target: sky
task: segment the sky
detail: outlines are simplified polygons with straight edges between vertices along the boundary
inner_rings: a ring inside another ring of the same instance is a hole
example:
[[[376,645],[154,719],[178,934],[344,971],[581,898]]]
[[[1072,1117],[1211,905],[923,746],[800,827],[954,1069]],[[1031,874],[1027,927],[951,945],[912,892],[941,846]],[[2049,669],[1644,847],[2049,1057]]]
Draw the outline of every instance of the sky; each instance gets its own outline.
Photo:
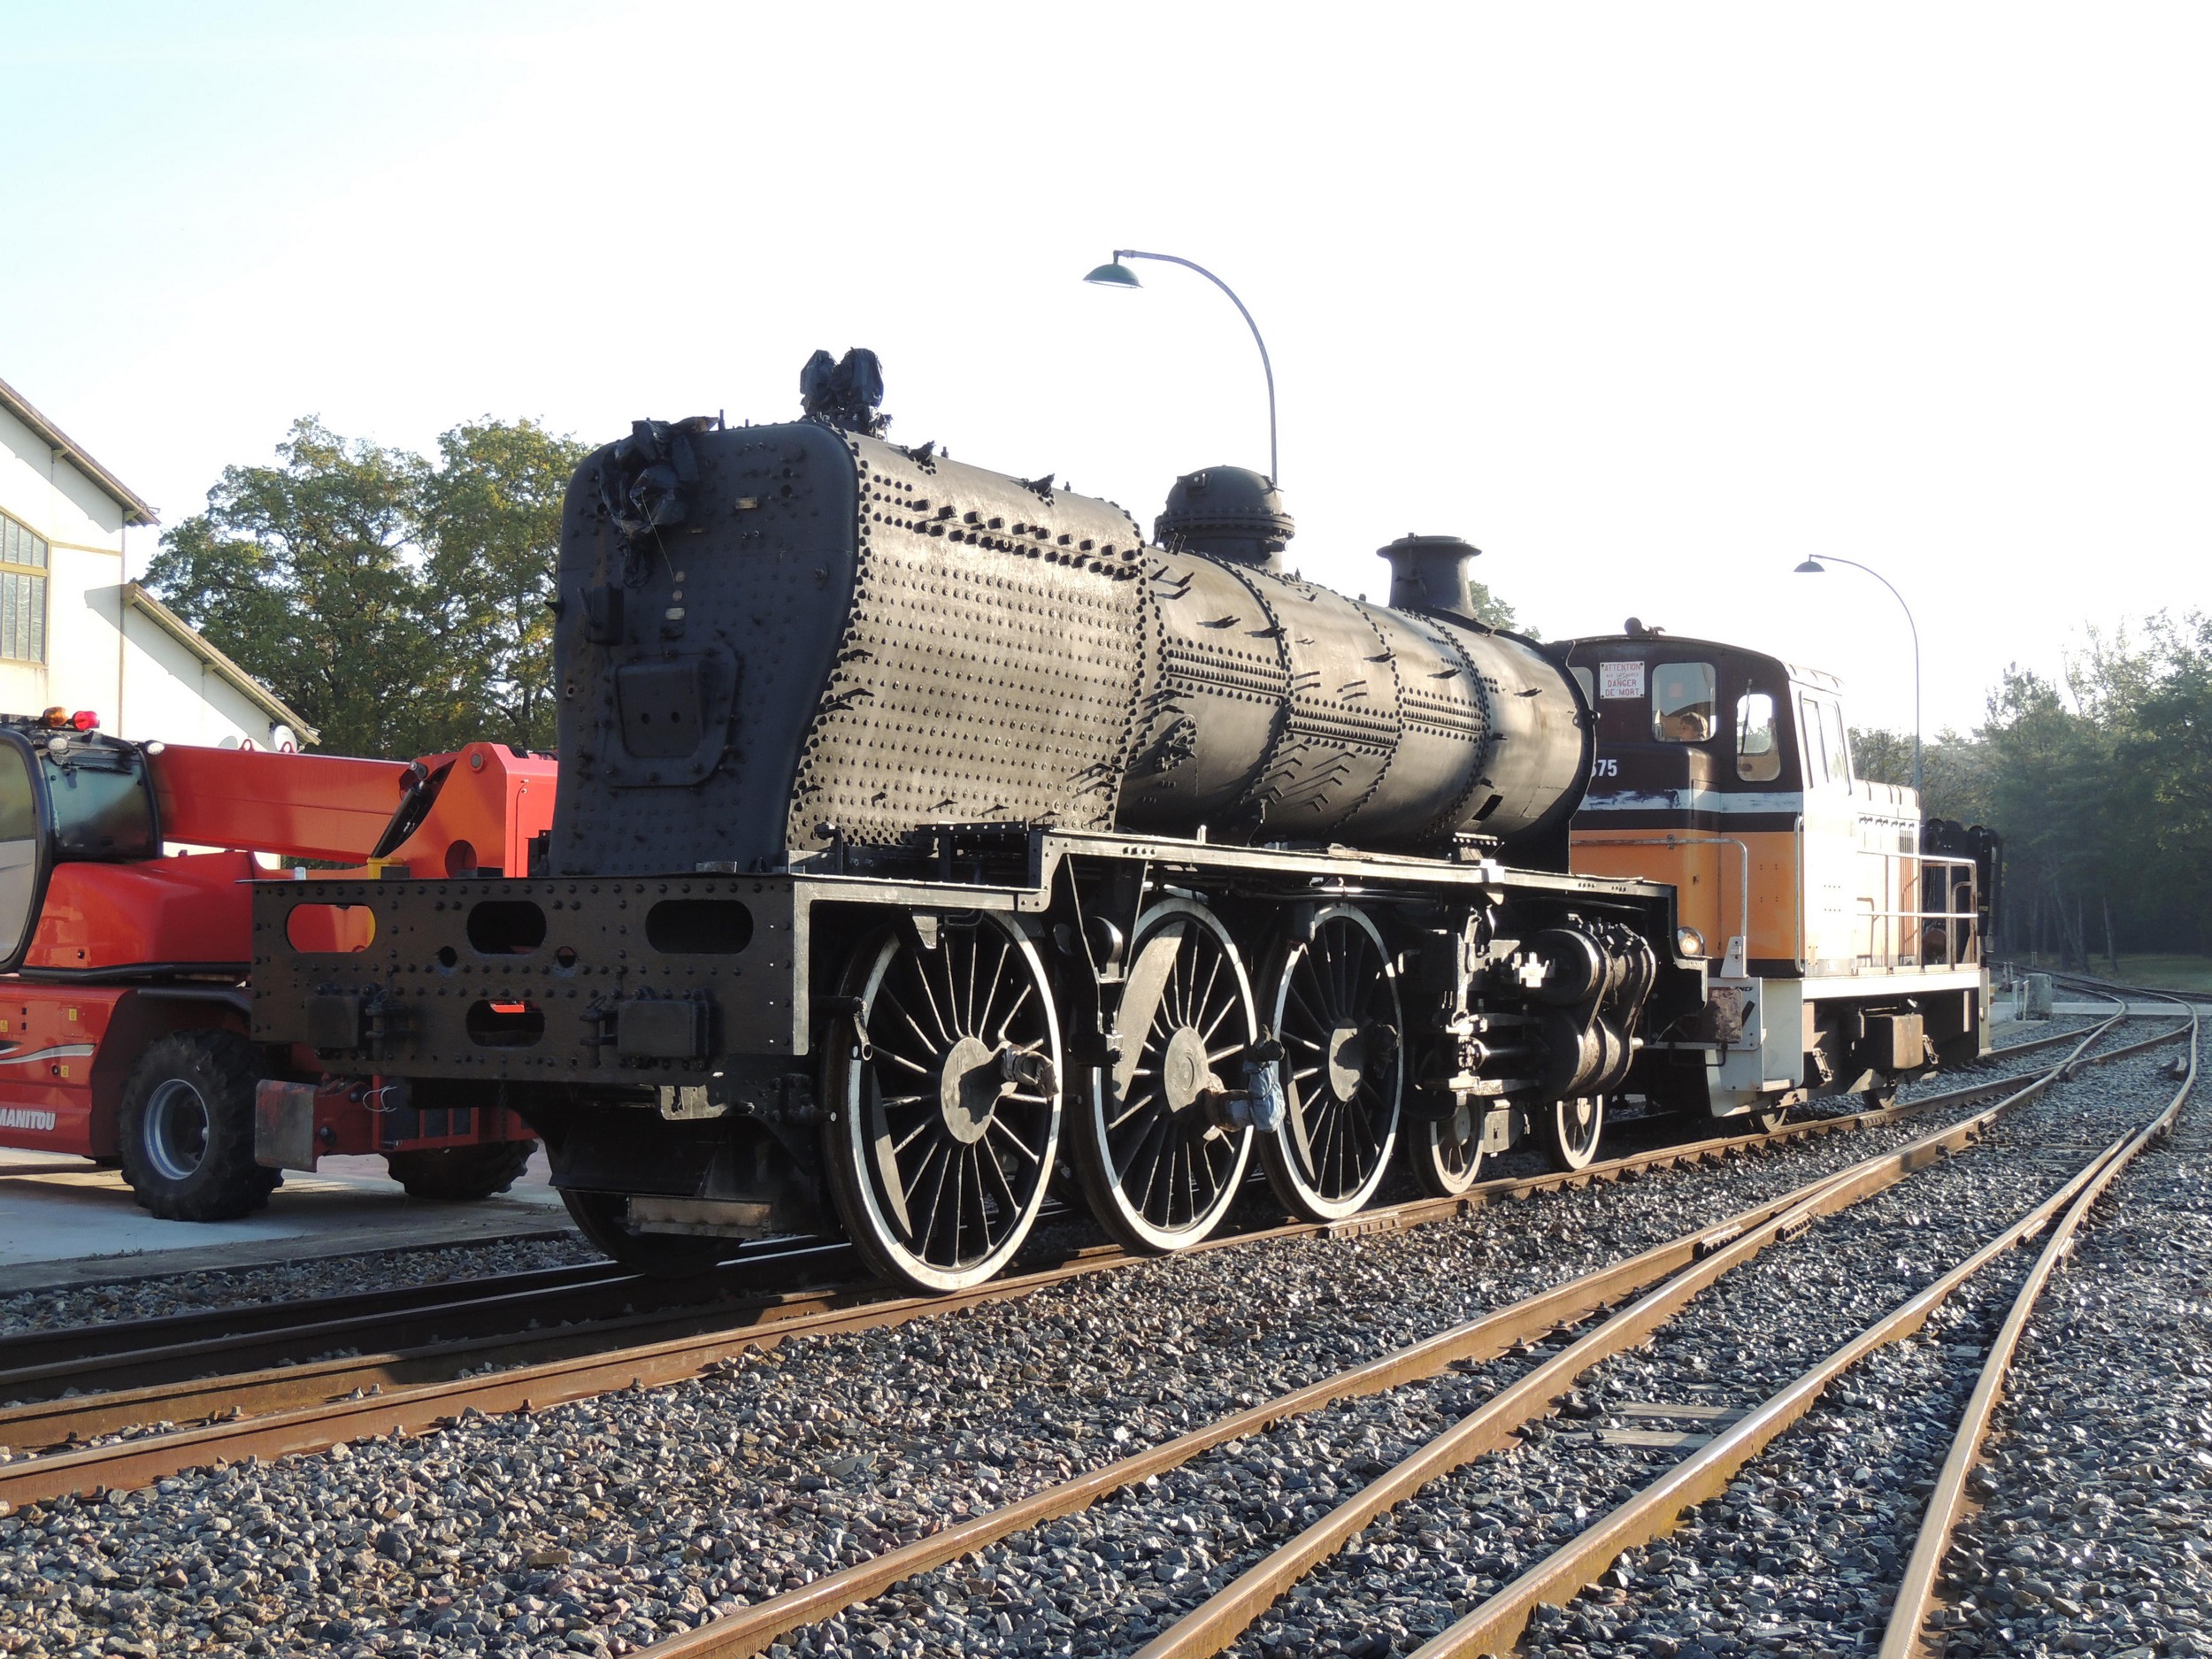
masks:
[[[1280,483],[1299,529],[1286,562],[1347,592],[1387,591],[1375,549],[1407,531],[1461,534],[1486,550],[1476,572],[1547,638],[1617,630],[1625,617],[1768,650],[1844,675],[1856,724],[1910,726],[1913,650],[1896,598],[1858,572],[1793,575],[1808,554],[1858,559],[1893,582],[1918,619],[1926,732],[1973,726],[2008,663],[2055,674],[2085,634],[2212,605],[2212,9],[2185,6],[1899,5],[1007,6],[479,4],[54,5],[0,0],[9,120],[0,155],[0,374],[174,523],[197,510],[225,465],[264,463],[295,418],[411,449],[468,419],[526,417],[600,442],[641,416],[787,419],[809,353],[864,344],[882,357],[894,439],[1116,499],[1148,526],[1175,475],[1214,464],[1267,466],[1267,403],[1254,342],[1226,298],[1191,273],[1140,264],[1140,292],[1079,281],[1118,247],[1179,253],[1221,274],[1265,332],[1279,397]]]

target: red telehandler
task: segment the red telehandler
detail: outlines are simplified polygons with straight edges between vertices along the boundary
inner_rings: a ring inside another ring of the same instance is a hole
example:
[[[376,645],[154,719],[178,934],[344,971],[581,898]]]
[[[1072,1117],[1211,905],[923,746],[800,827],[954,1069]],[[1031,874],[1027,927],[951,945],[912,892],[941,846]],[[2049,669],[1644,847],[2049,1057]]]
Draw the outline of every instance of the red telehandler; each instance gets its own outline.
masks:
[[[410,763],[124,741],[99,732],[95,716],[51,709],[39,717],[0,716],[0,1145],[85,1156],[120,1169],[139,1202],[157,1216],[194,1221],[234,1218],[262,1206],[287,1168],[311,1170],[320,1155],[382,1153],[393,1175],[416,1197],[466,1200],[503,1190],[521,1173],[534,1143],[526,1124],[495,1102],[417,1110],[403,1084],[326,1075],[309,1050],[258,1045],[250,1039],[250,881],[269,877],[252,854],[296,860],[294,879],[526,874],[532,840],[550,828],[557,763],[487,742]],[[368,949],[365,910],[301,905],[291,926],[328,933],[307,943],[321,950]],[[226,849],[164,856],[165,844]]]

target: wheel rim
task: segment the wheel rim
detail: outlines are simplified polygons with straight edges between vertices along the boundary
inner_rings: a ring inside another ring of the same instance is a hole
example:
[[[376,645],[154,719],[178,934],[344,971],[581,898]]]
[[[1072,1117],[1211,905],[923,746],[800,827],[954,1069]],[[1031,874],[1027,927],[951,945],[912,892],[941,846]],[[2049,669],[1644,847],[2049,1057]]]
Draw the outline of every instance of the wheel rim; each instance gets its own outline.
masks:
[[[210,1117],[204,1099],[192,1083],[178,1078],[162,1081],[152,1092],[144,1113],[143,1148],[149,1163],[161,1178],[173,1182],[189,1179],[205,1161]]]
[[[1165,1251],[1187,1247],[1210,1234],[1231,1205],[1251,1150],[1253,1131],[1224,1124],[1214,1110],[1213,1090],[1243,1086],[1236,1058],[1256,1040],[1256,1020],[1248,978],[1227,932],[1208,910],[1189,901],[1171,899],[1142,918],[1130,949],[1130,988],[1125,991],[1121,1059],[1114,1067],[1095,1071],[1080,1147],[1087,1192],[1109,1230],[1139,1248]],[[1141,1030],[1129,1016],[1131,997],[1141,997],[1151,1008],[1134,1010]]]
[[[1393,967],[1379,929],[1358,910],[1341,905],[1320,912],[1306,941],[1287,947],[1280,955],[1273,1010],[1274,1033],[1284,1048],[1281,1069],[1286,1111],[1281,1129],[1261,1142],[1268,1173],[1286,1203],[1311,1220],[1333,1220],[1352,1213],[1367,1202],[1382,1182],[1398,1131],[1403,1081],[1402,1015]]]
[[[1554,1151],[1555,1158],[1570,1169],[1582,1169],[1594,1159],[1602,1133],[1604,1114],[1601,1096],[1563,1098],[1554,1106]]]
[[[1462,1104],[1448,1118],[1425,1125],[1417,1158],[1417,1172],[1425,1187],[1438,1196],[1455,1196],[1468,1191],[1478,1180],[1481,1166],[1480,1129],[1473,1108]]]
[[[951,1290],[979,1283],[1002,1269],[1024,1241],[1041,1205],[1057,1148],[1060,1123],[1059,1037],[1047,981],[1033,947],[995,915],[964,928],[942,925],[934,950],[903,926],[880,935],[855,956],[860,1015],[841,1035],[833,1119],[838,1202],[849,1232],[879,1270],[925,1290]]]

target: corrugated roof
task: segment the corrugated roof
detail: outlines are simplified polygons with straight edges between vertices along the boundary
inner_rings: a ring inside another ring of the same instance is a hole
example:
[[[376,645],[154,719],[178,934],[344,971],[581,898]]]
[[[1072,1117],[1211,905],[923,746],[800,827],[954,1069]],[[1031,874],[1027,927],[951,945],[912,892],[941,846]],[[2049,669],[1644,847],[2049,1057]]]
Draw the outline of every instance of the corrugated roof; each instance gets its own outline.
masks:
[[[0,405],[33,429],[53,451],[65,457],[123,509],[126,525],[157,525],[157,511],[79,446],[6,382],[0,380]]]
[[[317,741],[320,733],[263,684],[211,643],[135,580],[124,584],[125,602],[156,623],[275,721],[290,726],[303,749]]]

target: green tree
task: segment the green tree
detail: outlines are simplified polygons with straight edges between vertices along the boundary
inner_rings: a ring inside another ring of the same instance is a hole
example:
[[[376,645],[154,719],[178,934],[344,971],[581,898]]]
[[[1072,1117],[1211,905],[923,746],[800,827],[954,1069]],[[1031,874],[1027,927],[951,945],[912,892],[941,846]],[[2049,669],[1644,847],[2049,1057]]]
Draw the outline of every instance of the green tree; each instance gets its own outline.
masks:
[[[554,742],[550,618],[563,492],[585,448],[531,421],[466,423],[442,434],[436,461],[335,435],[311,418],[296,422],[271,466],[230,466],[209,495],[207,509],[169,531],[146,579],[170,605],[319,728],[322,748],[342,753],[411,757],[487,738],[542,749]]]
[[[209,495],[207,509],[169,531],[146,579],[165,601],[319,729],[322,747],[339,753],[380,755],[408,752],[423,726],[424,694],[438,647],[423,631],[424,580],[411,545],[411,526],[422,468],[416,457],[334,435],[311,417],[295,422],[271,466],[231,466]]]
[[[442,434],[437,464],[422,473],[419,498],[419,534],[427,551],[424,574],[446,662],[436,719],[449,744],[487,737],[525,748],[550,749],[556,740],[551,617],[564,498],[569,480],[588,448],[526,420],[503,424],[487,418]]]
[[[1540,634],[1518,624],[1514,608],[1508,603],[1495,595],[1486,584],[1471,578],[1468,584],[1473,603],[1473,614],[1478,621],[1494,628],[1525,634],[1530,637],[1540,639]]]
[[[2169,933],[2151,941],[2204,949],[2212,929],[2212,617],[2198,612],[2177,623],[2161,616],[2149,627],[2159,671],[2137,703],[2129,741],[2121,752],[2119,771],[2131,781],[2131,809],[2140,815],[2148,857],[2138,869],[2137,906],[2147,903],[2190,928],[2185,940]]]

